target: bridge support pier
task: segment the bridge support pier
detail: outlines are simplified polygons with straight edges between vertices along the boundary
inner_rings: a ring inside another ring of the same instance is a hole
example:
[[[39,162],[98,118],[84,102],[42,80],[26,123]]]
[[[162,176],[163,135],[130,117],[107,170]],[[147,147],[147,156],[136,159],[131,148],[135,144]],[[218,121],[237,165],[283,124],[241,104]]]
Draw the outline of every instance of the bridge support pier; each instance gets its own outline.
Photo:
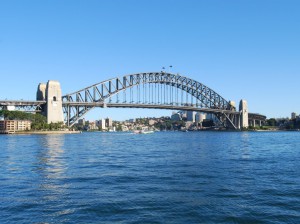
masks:
[[[240,119],[240,115],[236,115],[235,117],[236,125],[237,129],[241,129]]]
[[[50,80],[46,83],[48,84],[41,83],[39,84],[37,92],[37,100],[46,100],[46,104],[42,109],[42,114],[47,117],[47,123],[53,123],[62,122],[64,121],[63,117],[62,102],[62,94],[60,84],[58,81],[54,81]]]
[[[248,128],[249,125],[248,120],[248,108],[247,101],[245,100],[241,100],[240,103],[239,107],[240,115],[240,129],[247,128]]]

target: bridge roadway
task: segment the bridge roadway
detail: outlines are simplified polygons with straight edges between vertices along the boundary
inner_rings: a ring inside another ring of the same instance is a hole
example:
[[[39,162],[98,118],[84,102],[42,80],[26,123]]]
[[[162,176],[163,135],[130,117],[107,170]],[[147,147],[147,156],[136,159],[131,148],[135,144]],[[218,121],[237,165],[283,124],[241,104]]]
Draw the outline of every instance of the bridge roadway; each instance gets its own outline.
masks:
[[[113,103],[95,102],[91,103],[81,102],[63,102],[63,106],[73,106],[86,107],[84,106],[92,107],[113,108],[134,108],[155,109],[164,109],[175,110],[194,111],[198,112],[215,113],[221,113],[225,112],[229,114],[239,114],[239,112],[219,109],[202,108],[198,108],[193,106],[184,105],[184,106],[177,105],[155,104],[144,104],[124,103]]]
[[[5,101],[0,101],[0,106],[36,106],[46,104],[46,101],[34,101],[18,100],[20,101],[16,100],[3,100]]]
[[[210,113],[224,113],[228,114],[237,115],[241,113],[237,111],[224,110],[220,109],[203,108],[199,108],[192,106],[182,106],[178,104],[176,105],[154,104],[143,104],[121,103],[114,103],[94,102],[90,103],[84,102],[62,102],[63,107],[71,106],[84,107],[89,107],[94,108],[92,107],[111,108],[133,108],[156,109],[160,109],[177,110],[190,111]],[[20,100],[22,101],[10,100],[0,101],[0,110],[8,106],[22,107],[28,109],[28,111],[39,111],[42,105],[46,104],[46,101],[26,101]],[[250,120],[259,120],[264,121],[266,118],[266,116],[256,113],[249,113],[248,115]]]
[[[3,100],[5,101],[0,101],[0,110],[6,109],[9,106],[13,106],[17,109],[23,109],[23,111],[28,112],[37,112],[42,110],[42,105],[45,105],[46,103],[46,101],[33,101],[19,100],[21,101],[13,100]]]

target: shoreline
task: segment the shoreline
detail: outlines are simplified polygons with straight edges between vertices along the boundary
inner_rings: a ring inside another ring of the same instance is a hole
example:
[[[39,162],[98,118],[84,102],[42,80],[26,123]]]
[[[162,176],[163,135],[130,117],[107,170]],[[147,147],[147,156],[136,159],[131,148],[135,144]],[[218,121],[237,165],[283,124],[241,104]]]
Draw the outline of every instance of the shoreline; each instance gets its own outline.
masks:
[[[65,130],[63,131],[18,131],[14,132],[0,131],[0,135],[4,134],[13,135],[38,135],[65,134],[79,134],[85,132],[89,133],[88,132],[90,131],[73,131]],[[261,130],[262,129],[254,130],[222,130],[204,129],[206,130],[188,131],[186,132],[205,132],[209,131],[218,132],[258,132],[280,132],[284,131],[287,132],[296,131],[300,131],[298,130],[281,130],[277,129]],[[97,132],[102,132],[100,131],[93,131],[90,133]],[[180,132],[179,130],[176,131]],[[171,129],[170,132],[172,132]],[[159,132],[161,131],[156,131]]]
[[[11,135],[9,134],[16,135],[14,134],[20,135],[18,134],[26,135],[26,134],[30,135],[34,135],[34,134],[38,135],[55,134],[78,134],[82,132],[80,131],[71,131],[67,130],[69,131],[18,131],[11,133],[0,133],[1,134],[7,134]]]

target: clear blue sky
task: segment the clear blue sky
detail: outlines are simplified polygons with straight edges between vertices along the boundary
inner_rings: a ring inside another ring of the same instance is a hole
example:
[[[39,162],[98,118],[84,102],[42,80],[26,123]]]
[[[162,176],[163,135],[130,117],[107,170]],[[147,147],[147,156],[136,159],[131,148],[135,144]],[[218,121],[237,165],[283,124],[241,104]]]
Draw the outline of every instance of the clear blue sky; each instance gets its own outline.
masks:
[[[69,93],[109,78],[139,72],[160,71],[162,66],[173,65],[173,71],[201,82],[216,91],[226,99],[237,101],[245,98],[248,102],[250,111],[262,113],[269,117],[288,117],[292,111],[300,113],[300,1],[296,0],[151,0],[26,0],[0,0],[0,99],[29,99],[34,100],[38,83],[50,80],[60,80],[64,94]],[[98,109],[87,115],[88,120],[109,116],[115,119],[123,119],[135,117],[170,115],[171,111],[158,110],[154,111],[142,110]]]

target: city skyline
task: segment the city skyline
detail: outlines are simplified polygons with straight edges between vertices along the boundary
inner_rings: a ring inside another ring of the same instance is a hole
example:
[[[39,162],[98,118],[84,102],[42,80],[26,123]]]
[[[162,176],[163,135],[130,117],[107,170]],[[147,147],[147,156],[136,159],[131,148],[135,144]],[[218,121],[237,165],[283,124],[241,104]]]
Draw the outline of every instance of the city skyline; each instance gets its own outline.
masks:
[[[228,100],[232,100],[237,103],[242,99],[248,100],[249,111],[264,114],[269,118],[276,117],[289,117],[292,112],[300,113],[300,109],[295,102],[300,92],[298,87],[300,67],[298,62],[300,58],[300,47],[298,43],[300,33],[297,27],[300,21],[298,1],[207,1],[167,1],[93,1],[83,4],[79,1],[53,1],[49,2],[29,1],[0,2],[0,29],[0,64],[1,84],[0,99],[18,99],[34,100],[38,84],[50,80],[58,80],[61,84],[63,94],[67,94],[108,79],[138,72],[160,71],[164,67],[172,73],[178,73],[198,81],[211,88]],[[135,117],[146,117],[171,115],[171,110],[125,109],[97,109],[87,114],[86,119],[97,119],[108,115],[116,120],[123,120]]]

